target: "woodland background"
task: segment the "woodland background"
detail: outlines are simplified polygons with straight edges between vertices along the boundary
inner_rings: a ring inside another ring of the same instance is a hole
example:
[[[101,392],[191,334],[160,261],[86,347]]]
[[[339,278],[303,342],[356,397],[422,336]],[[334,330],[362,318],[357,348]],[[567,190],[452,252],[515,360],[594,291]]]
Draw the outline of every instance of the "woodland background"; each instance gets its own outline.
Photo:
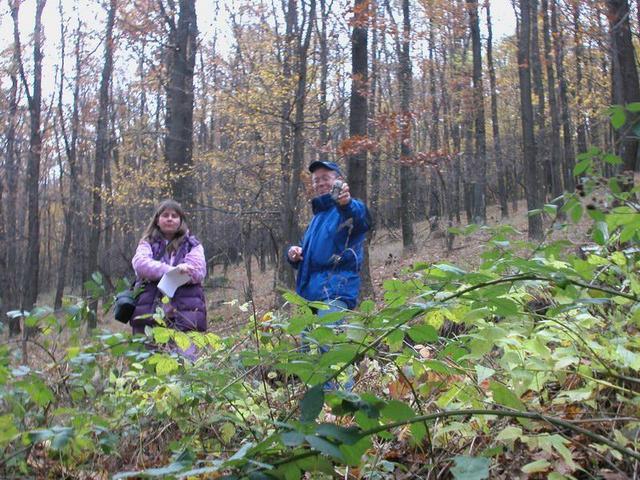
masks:
[[[639,477],[640,334],[640,210],[637,184],[640,95],[636,56],[640,26],[640,1],[521,0],[512,2],[517,31],[495,39],[491,1],[292,0],[213,3],[206,19],[196,16],[195,0],[82,1],[8,0],[0,11],[0,25],[8,39],[0,53],[0,313],[3,341],[0,347],[0,475],[7,478],[335,478],[370,479],[603,478],[610,480]],[[161,308],[153,316],[160,325],[135,338],[107,321],[114,292],[126,286],[132,253],[157,201],[169,195],[179,199],[191,214],[191,228],[204,243],[209,269],[207,297],[236,288],[227,304],[234,322],[211,322],[212,331],[231,326],[228,336],[166,329]],[[347,173],[352,194],[368,203],[376,222],[371,235],[372,269],[364,268],[364,300],[356,310],[324,316],[325,323],[347,318],[339,332],[322,324],[307,301],[286,290],[294,279],[282,259],[286,245],[297,242],[309,215],[309,161],[338,160]],[[324,390],[325,383],[355,378],[354,391]],[[56,9],[60,43],[44,38]],[[199,358],[192,363],[175,351],[197,345]],[[300,350],[300,335],[306,330],[311,351]]]
[[[222,53],[218,25],[207,36],[199,35],[194,0],[169,1],[103,2],[92,6],[104,10],[105,24],[86,21],[81,3],[58,2],[61,42],[54,48],[43,49],[46,0],[35,0],[34,31],[19,31],[22,1],[10,0],[3,8],[3,29],[13,25],[13,42],[6,45],[0,57],[1,83],[0,281],[3,313],[19,307],[30,311],[41,293],[52,294],[54,307],[60,308],[65,291],[78,293],[94,271],[101,271],[109,284],[129,272],[128,261],[157,200],[171,195],[183,202],[191,213],[192,230],[203,240],[210,268],[244,260],[251,279],[251,257],[258,257],[260,269],[276,265],[274,284],[291,285],[291,272],[282,265],[283,246],[296,242],[307,218],[308,163],[316,159],[339,160],[345,165],[352,191],[370,205],[378,228],[401,227],[404,249],[412,249],[414,222],[428,218],[434,230],[467,221],[485,222],[487,204],[499,203],[503,218],[513,213],[518,199],[525,197],[530,211],[574,188],[573,168],[577,154],[593,145],[622,153],[624,170],[636,170],[637,139],[614,134],[608,123],[608,106],[639,100],[635,49],[640,13],[625,0],[589,1],[532,0],[512,3],[517,21],[515,34],[493,41],[490,2],[424,0],[393,2],[322,0],[212,4],[210,16],[224,8],[229,20]],[[54,88],[44,96],[42,62],[45,50],[54,69]],[[543,232],[539,215],[529,219],[529,234],[533,239]]]

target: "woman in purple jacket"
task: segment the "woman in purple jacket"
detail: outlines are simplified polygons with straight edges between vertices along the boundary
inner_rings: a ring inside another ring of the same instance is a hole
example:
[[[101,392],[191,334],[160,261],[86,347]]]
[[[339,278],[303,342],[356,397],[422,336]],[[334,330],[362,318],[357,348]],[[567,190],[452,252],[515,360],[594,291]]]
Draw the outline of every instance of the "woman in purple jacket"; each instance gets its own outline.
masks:
[[[184,212],[180,204],[173,200],[165,200],[158,207],[143,236],[138,245],[132,264],[136,274],[136,287],[142,286],[143,290],[137,298],[136,306],[131,322],[134,334],[144,333],[145,327],[158,325],[151,316],[159,305],[164,309],[166,326],[181,331],[205,331],[207,326],[206,317],[206,304],[202,284],[206,271],[206,263],[203,248],[199,241],[189,233]],[[190,281],[177,289],[167,305],[160,301],[163,295],[157,287],[159,281],[165,273],[173,267],[190,276]]]

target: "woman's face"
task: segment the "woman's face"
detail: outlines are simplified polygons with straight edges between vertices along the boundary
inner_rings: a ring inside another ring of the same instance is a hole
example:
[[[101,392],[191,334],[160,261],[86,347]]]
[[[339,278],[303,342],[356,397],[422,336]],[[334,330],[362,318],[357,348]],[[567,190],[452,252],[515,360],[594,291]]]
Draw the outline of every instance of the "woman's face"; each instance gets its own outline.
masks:
[[[168,208],[161,212],[158,218],[158,226],[162,234],[168,239],[172,239],[175,235],[181,225],[182,221],[180,215],[174,209]]]

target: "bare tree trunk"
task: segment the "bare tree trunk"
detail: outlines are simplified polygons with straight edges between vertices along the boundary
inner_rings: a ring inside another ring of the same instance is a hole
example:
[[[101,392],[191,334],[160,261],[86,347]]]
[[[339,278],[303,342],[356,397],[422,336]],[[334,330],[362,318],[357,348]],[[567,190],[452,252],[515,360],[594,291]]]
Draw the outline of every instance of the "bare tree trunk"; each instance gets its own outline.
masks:
[[[329,12],[326,5],[326,0],[320,0],[320,18],[321,22],[319,39],[320,59],[319,122],[319,147],[318,160],[323,161],[328,161],[328,154],[327,150],[329,141],[328,134],[329,109],[327,103],[328,60],[329,51],[328,46],[327,29]]]
[[[552,37],[554,40],[554,48],[557,76],[558,74],[560,108],[561,110],[561,119],[563,131],[563,178],[565,191],[573,191],[575,185],[573,173],[573,169],[575,164],[575,154],[572,137],[572,132],[568,101],[567,84],[564,68],[564,41],[562,32],[558,27],[557,0],[551,0],[551,21]]]
[[[413,224],[414,214],[414,175],[410,165],[413,155],[411,132],[412,123],[411,114],[411,107],[413,88],[412,69],[410,53],[410,40],[411,32],[409,0],[402,0],[403,26],[401,46],[398,48],[399,66],[400,100],[400,159],[401,219],[403,247],[405,251],[414,251],[415,245]]]
[[[280,147],[281,190],[282,202],[280,213],[282,245],[296,244],[299,240],[297,231],[291,231],[290,222],[292,215],[296,215],[296,206],[290,198],[291,185],[293,181],[291,170],[291,126],[289,121],[291,110],[291,101],[284,99],[281,106]],[[293,49],[297,19],[296,2],[289,0],[285,14],[286,20],[286,27],[285,42],[282,54],[282,72],[285,83],[289,82],[292,75]],[[278,277],[283,286],[290,288],[295,287],[295,277],[293,271],[286,262],[280,261],[278,265]]]
[[[355,0],[354,7],[354,19],[351,39],[352,53],[352,77],[350,103],[349,132],[351,138],[358,138],[363,139],[367,137],[367,124],[368,120],[367,101],[368,62],[367,25],[366,21],[368,12],[361,7],[365,4],[365,0]],[[367,199],[367,151],[358,147],[358,151],[349,155],[347,167],[347,176],[351,193],[356,198],[361,199],[366,205]],[[368,242],[364,244],[364,259],[361,273],[362,283],[362,297],[373,297],[373,288],[369,266],[369,259]]]
[[[17,52],[18,67],[27,97],[30,115],[30,133],[29,152],[27,170],[26,189],[28,200],[28,224],[27,244],[25,260],[22,305],[22,310],[31,310],[37,301],[38,291],[40,259],[40,238],[39,185],[42,142],[41,121],[42,75],[42,35],[42,13],[47,0],[37,0],[36,7],[33,40],[33,93],[30,92],[21,56],[21,48],[18,24],[19,3],[14,1],[11,5],[11,11],[14,23],[14,39]]]
[[[378,94],[378,77],[379,67],[378,44],[378,6],[377,1],[373,0],[370,8],[372,9],[372,38],[370,88],[368,112],[369,121],[368,126],[369,137],[373,139],[377,138],[376,116],[379,110],[380,97]],[[379,210],[381,166],[381,159],[380,148],[376,148],[371,157],[371,185],[369,206],[373,221],[373,225],[368,238],[371,239],[378,224]],[[381,40],[384,42],[384,35]]]
[[[531,0],[531,59],[530,59],[533,84],[533,89],[536,99],[536,106],[534,110],[535,125],[537,126],[537,133],[535,133],[536,145],[536,155],[541,168],[540,170],[541,178],[545,180],[540,182],[540,186],[541,190],[540,195],[541,200],[546,198],[551,179],[550,159],[548,153],[547,145],[545,140],[547,136],[545,116],[545,94],[542,76],[541,55],[540,57],[538,26],[538,0]]]
[[[562,177],[561,173],[562,157],[560,138],[560,115],[556,93],[555,75],[552,54],[552,50],[548,9],[548,0],[541,0],[541,7],[543,14],[543,27],[544,51],[547,79],[547,86],[549,103],[549,107],[551,118],[551,129],[550,133],[551,139],[550,161],[551,179],[551,192],[553,197],[556,198],[562,194]]]
[[[429,150],[436,153],[440,148],[438,127],[440,114],[436,95],[435,48],[435,31],[434,23],[431,19],[429,22],[428,55],[429,89],[429,94],[431,98],[431,121],[429,143]],[[430,168],[430,177],[429,218],[430,230],[434,231],[438,229],[440,210],[440,198],[438,184],[436,176],[441,176],[439,171],[434,168]],[[445,193],[444,184],[443,187],[443,194]],[[444,206],[448,206],[446,200]]]
[[[11,85],[8,98],[9,102],[8,117],[6,121],[6,157],[5,164],[7,199],[4,224],[5,232],[4,250],[5,256],[1,298],[4,312],[16,309],[21,305],[18,293],[18,287],[19,283],[17,250],[15,246],[18,240],[17,229],[17,218],[16,214],[18,190],[18,159],[16,153],[16,131],[18,100],[18,79],[16,73],[13,69],[10,75]],[[9,336],[20,334],[20,321],[19,316],[9,319]],[[19,59],[17,45],[14,46],[13,61],[17,66]]]
[[[613,66],[613,103],[623,105],[640,100],[640,89],[634,48],[632,40],[629,18],[629,6],[627,0],[607,0],[610,30]],[[619,145],[619,155],[623,161],[623,167],[625,171],[634,171],[638,169],[637,155],[638,151],[638,141],[635,135],[631,134],[630,130],[635,124],[635,114],[634,119],[628,121],[623,130],[616,133]],[[632,180],[629,185],[634,185]]]
[[[310,0],[308,12],[304,12],[303,18],[307,18],[306,33],[303,24],[300,29],[296,50],[297,80],[295,95],[295,114],[293,126],[293,147],[291,173],[291,181],[287,204],[293,207],[289,213],[287,225],[288,238],[294,238],[298,233],[298,221],[297,198],[300,187],[304,158],[304,136],[305,126],[304,117],[306,101],[307,79],[307,64],[311,35],[315,18],[316,4],[315,0]]]
[[[487,62],[489,73],[491,97],[491,108],[492,128],[494,148],[494,154],[496,166],[496,171],[499,201],[501,210],[501,217],[504,218],[508,217],[508,202],[505,178],[505,171],[503,163],[501,141],[500,136],[498,114],[497,96],[496,77],[493,59],[491,9],[490,4],[490,0],[486,0],[485,6],[487,14]]]
[[[483,82],[482,75],[482,63],[481,44],[478,11],[478,4],[476,0],[466,0],[472,44],[473,80],[473,101],[475,144],[472,193],[472,213],[473,221],[477,223],[486,223],[486,139]]]
[[[576,120],[577,152],[582,153],[587,151],[587,145],[585,116],[582,87],[583,76],[582,71],[583,54],[581,29],[580,20],[580,3],[576,2],[572,4],[573,14],[574,38],[574,59],[576,71],[575,96],[576,106]]]
[[[165,18],[170,30],[168,61],[169,79],[166,94],[166,115],[165,158],[172,174],[172,188],[174,198],[187,208],[191,207],[195,200],[195,194],[192,176],[189,175],[192,169],[194,86],[194,73],[197,44],[197,23],[195,5],[195,0],[179,0],[179,10],[177,26],[174,17],[165,13]]]
[[[116,0],[110,0],[105,39],[105,59],[103,67],[100,86],[95,159],[92,199],[92,211],[90,225],[89,243],[87,265],[85,273],[85,280],[89,279],[92,274],[98,270],[98,255],[100,239],[102,208],[102,188],[105,165],[109,157],[109,132],[108,123],[109,95],[113,64],[113,28],[115,20]],[[94,314],[89,320],[89,330],[97,327],[97,300],[92,307]]]
[[[80,54],[81,38],[80,21],[76,33],[75,56],[75,83],[73,93],[73,101],[70,138],[66,130],[63,107],[65,40],[66,30],[61,22],[61,63],[60,86],[58,94],[58,111],[69,171],[69,187],[68,199],[65,211],[65,228],[62,246],[60,252],[60,264],[58,270],[54,305],[54,309],[61,309],[66,278],[68,260],[73,230],[77,223],[79,208],[79,203],[77,160],[77,142],[79,123],[79,94],[81,59]],[[62,13],[62,2],[60,2],[60,10]]]
[[[529,0],[520,0],[521,22],[520,34],[518,44],[518,65],[521,105],[521,117],[523,137],[523,147],[527,204],[529,210],[540,208],[538,166],[536,156],[536,148],[534,134],[534,128],[533,109],[531,97],[532,92],[530,67],[531,13],[531,6]],[[542,221],[540,215],[533,215],[528,217],[529,225],[529,238],[538,239],[542,237]]]

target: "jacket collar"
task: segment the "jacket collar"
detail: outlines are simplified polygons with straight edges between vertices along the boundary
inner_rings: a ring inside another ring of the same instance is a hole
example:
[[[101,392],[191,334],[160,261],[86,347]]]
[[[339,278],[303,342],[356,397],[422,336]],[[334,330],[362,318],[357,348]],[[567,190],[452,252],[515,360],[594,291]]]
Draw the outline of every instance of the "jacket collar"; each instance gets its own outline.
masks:
[[[331,197],[330,193],[325,194],[312,198],[312,210],[314,214],[318,213],[322,211],[328,210],[336,206],[335,201]]]

